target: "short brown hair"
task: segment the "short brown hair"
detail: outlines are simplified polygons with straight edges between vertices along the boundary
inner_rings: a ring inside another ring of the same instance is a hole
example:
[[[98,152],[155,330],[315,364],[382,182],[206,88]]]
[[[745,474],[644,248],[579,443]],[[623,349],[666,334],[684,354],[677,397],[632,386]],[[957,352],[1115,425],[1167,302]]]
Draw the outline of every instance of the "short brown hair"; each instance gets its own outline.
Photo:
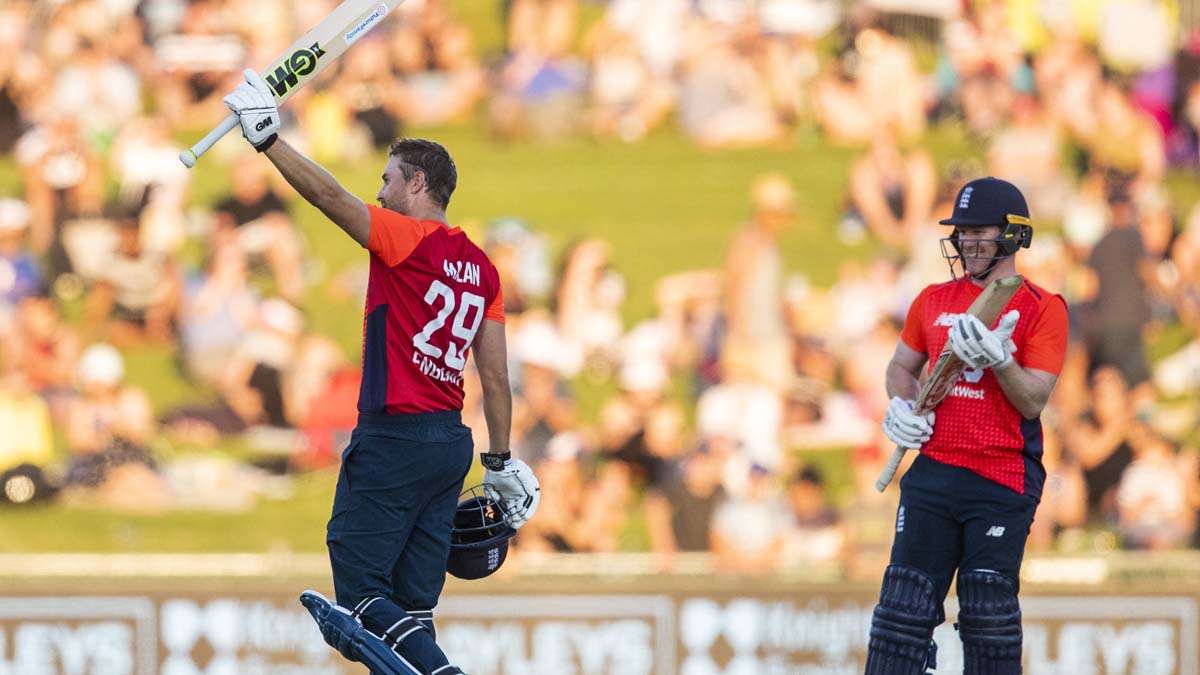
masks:
[[[447,150],[440,144],[430,140],[402,138],[393,142],[389,148],[389,156],[399,157],[401,170],[408,181],[412,178],[414,168],[424,172],[428,194],[444,209],[447,207],[451,196],[456,187],[457,181],[456,167]]]

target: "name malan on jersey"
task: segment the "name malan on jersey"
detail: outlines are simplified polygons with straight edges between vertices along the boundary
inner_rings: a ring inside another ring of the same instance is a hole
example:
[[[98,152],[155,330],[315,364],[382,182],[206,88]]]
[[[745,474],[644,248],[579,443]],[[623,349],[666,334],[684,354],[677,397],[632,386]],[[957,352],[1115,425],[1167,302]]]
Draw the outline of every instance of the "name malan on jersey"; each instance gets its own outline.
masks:
[[[460,283],[464,283],[478,286],[480,283],[481,273],[479,264],[461,261],[457,261],[443,260],[443,267],[444,273],[449,277]]]

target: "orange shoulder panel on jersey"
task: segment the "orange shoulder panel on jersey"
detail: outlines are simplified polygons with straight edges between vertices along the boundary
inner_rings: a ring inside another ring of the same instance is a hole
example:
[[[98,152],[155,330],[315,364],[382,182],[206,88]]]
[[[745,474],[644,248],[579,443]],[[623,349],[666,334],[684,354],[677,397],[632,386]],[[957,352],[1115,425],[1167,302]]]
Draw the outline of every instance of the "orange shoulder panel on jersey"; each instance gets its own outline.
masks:
[[[923,318],[925,301],[931,286],[921,291],[910,307],[900,337],[903,342],[910,348],[920,353],[925,353],[927,349]]]
[[[428,234],[437,230],[441,225],[434,221],[420,221],[390,210],[367,204],[370,215],[370,229],[367,250],[381,258],[390,268],[404,261]]]
[[[502,288],[497,280],[497,289],[495,297],[485,310],[484,318],[490,320],[501,323],[505,323],[506,319],[504,307]]]
[[[1068,311],[1066,301],[1060,296],[1033,286],[1039,298],[1038,312],[1030,329],[1022,350],[1016,355],[1021,367],[1039,370],[1057,375],[1061,372],[1067,351],[1069,327]]]

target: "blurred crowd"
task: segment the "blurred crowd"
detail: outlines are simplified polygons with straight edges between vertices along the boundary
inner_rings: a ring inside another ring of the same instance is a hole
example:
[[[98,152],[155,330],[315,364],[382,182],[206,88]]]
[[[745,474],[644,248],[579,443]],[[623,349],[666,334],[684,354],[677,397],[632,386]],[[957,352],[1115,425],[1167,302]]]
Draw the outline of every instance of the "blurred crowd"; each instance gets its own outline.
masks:
[[[1078,3],[1036,16],[1002,2],[956,3],[927,23],[899,20],[894,12],[931,3],[888,2],[891,14],[835,0],[610,0],[513,0],[502,4],[503,48],[482,54],[470,29],[440,0],[412,0],[283,108],[288,136],[319,161],[366,159],[408,130],[477,120],[504,140],[589,135],[631,144],[672,123],[692,142],[715,149],[779,143],[808,132],[855,152],[841,218],[817,228],[845,245],[879,252],[850,257],[828,289],[811,284],[781,248],[780,236],[796,223],[802,187],[775,173],[755,179],[744,224],[733,223],[725,266],[660,278],[654,317],[629,326],[624,321],[625,283],[603,237],[576,241],[553,264],[546,236],[517,218],[492,222],[481,234],[504,282],[515,393],[514,445],[542,477],[544,505],[517,548],[561,552],[653,550],[667,567],[679,553],[709,551],[723,570],[758,573],[832,564],[848,575],[876,576],[890,546],[895,493],[876,494],[872,483],[890,450],[879,426],[887,401],[882,378],[909,304],[923,286],[950,277],[937,242],[957,188],[968,179],[989,173],[1017,182],[1029,199],[1037,234],[1017,262],[1024,275],[1067,298],[1071,309],[1071,352],[1044,420],[1049,480],[1030,543],[1034,549],[1171,548],[1197,545],[1200,504],[1200,213],[1172,197],[1167,178],[1193,175],[1200,152],[1200,33],[1188,33],[1167,1]],[[199,208],[175,138],[225,114],[221,101],[247,64],[264,64],[337,4],[329,0],[236,3],[226,0],[10,0],[0,5],[0,155],[14,158],[24,190],[0,199],[0,483],[6,500],[87,499],[128,507],[242,507],[272,490],[271,474],[330,466],[354,423],[358,365],[305,318],[315,254],[289,214],[290,191],[238,143],[218,144],[212,159],[228,169],[232,191]],[[168,406],[125,374],[154,350],[167,350],[202,402]],[[929,128],[959,127],[981,157],[935,164]],[[185,455],[163,449],[218,446],[231,437],[272,453],[269,461]],[[467,419],[487,447],[476,381],[469,376]],[[337,279],[350,303],[364,279]]]

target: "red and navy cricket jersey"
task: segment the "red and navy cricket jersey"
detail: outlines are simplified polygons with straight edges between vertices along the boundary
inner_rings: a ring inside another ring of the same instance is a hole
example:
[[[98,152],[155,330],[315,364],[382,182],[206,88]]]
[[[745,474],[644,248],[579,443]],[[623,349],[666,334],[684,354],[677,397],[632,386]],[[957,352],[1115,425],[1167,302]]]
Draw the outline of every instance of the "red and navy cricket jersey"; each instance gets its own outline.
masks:
[[[1045,476],[1042,460],[1042,430],[1040,418],[1023,419],[1019,411],[1010,403],[991,369],[968,369],[963,372],[949,394],[937,407],[933,435],[921,449],[922,454],[939,462],[965,468],[1015,491],[1040,499]],[[1013,358],[1021,367],[1059,374],[1064,363],[1068,336],[1068,319],[1065,299],[1025,281],[999,316],[1015,308],[1021,314],[1012,337],[1017,348]],[[928,356],[928,370],[932,370],[947,340],[952,320],[967,309],[983,289],[963,277],[955,281],[930,286],[923,290],[910,307],[901,338],[907,346]]]
[[[463,409],[463,373],[472,342],[484,320],[505,322],[499,274],[484,252],[460,230],[436,221],[420,221],[383,208],[368,205],[371,221],[369,238],[370,268],[365,311],[362,363],[363,373],[358,408],[363,413],[406,414]]]

